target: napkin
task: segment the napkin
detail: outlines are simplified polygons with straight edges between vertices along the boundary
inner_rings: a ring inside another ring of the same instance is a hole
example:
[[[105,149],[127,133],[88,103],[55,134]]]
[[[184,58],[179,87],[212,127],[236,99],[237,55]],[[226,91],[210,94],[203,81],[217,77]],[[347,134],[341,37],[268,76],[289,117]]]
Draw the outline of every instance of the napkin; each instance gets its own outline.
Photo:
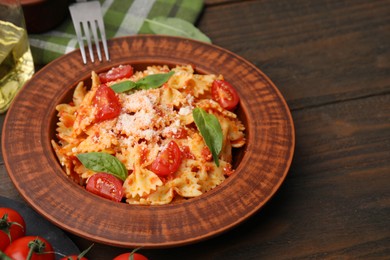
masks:
[[[153,33],[144,19],[152,19],[158,17],[174,17],[182,19],[193,24],[195,23],[203,7],[203,0],[107,0],[99,0],[101,3],[106,35],[108,39],[116,37],[139,34],[146,34]],[[73,24],[69,15],[63,23],[49,32],[38,34],[29,34],[29,41],[35,64],[44,65],[66,53],[70,52],[78,48],[78,44],[74,29]]]

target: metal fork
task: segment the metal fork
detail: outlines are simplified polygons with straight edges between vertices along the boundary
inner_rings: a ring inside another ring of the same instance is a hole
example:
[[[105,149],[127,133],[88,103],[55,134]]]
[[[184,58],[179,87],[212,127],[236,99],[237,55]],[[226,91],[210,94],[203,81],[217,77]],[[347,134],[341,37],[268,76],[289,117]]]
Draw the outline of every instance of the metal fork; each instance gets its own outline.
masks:
[[[70,4],[69,8],[79,45],[80,45],[80,50],[82,57],[83,63],[86,64],[87,60],[84,44],[84,40],[86,40],[88,46],[90,59],[93,63],[95,60],[93,52],[91,36],[92,31],[93,38],[96,48],[99,61],[102,61],[102,56],[99,42],[98,33],[97,29],[99,29],[105,55],[107,62],[109,59],[109,55],[105,31],[100,2],[98,1],[92,1],[88,2],[85,0],[77,0],[77,3]],[[84,32],[85,37],[82,36]]]

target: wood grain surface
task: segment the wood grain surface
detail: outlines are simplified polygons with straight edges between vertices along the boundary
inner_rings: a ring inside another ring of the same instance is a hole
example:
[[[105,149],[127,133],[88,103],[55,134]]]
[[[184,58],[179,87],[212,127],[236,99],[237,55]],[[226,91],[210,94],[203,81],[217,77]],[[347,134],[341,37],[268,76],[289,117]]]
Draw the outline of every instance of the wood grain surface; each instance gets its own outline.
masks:
[[[390,15],[390,1],[386,0],[277,0],[206,0],[205,9],[198,21],[198,27],[210,37],[214,43],[239,55],[253,63],[270,77],[286,99],[292,112],[296,133],[296,147],[293,162],[286,180],[271,201],[256,214],[235,228],[214,238],[192,245],[168,249],[140,250],[151,259],[388,259],[390,254],[390,159]],[[95,243],[94,249],[88,254],[90,259],[105,260],[128,250]],[[2,166],[0,177],[0,194],[11,197],[20,198]],[[87,248],[92,242],[70,234],[73,240],[82,248]]]

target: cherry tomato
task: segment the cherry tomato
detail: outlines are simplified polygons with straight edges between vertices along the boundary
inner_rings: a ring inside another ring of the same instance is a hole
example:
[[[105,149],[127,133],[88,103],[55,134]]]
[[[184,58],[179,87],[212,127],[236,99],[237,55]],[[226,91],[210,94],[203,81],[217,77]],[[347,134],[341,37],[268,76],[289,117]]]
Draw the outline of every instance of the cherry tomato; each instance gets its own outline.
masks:
[[[96,173],[88,179],[87,186],[86,184],[86,189],[90,192],[102,197],[113,201],[120,202],[122,198],[123,194],[123,190],[122,189],[123,184],[121,180],[110,174],[106,173]]]
[[[119,79],[128,78],[132,76],[133,74],[133,67],[130,65],[119,65],[121,66],[111,68],[108,72],[99,74],[99,78],[101,83],[104,83],[117,80]]]
[[[132,253],[125,253],[117,256],[112,260],[127,260],[131,259],[136,260],[147,260],[149,259],[141,254],[137,253],[130,252]]]
[[[25,236],[26,229],[26,225],[24,220],[22,216],[15,210],[10,208],[0,208],[0,251],[4,251],[9,244],[13,241],[20,237]]]
[[[213,81],[211,93],[212,91],[212,99],[216,101],[224,108],[228,110],[232,110],[236,107],[240,100],[238,95],[236,91],[231,84],[224,80],[215,80]]]
[[[95,96],[93,100],[93,105],[97,107],[97,112],[95,118],[96,122],[100,122],[106,120],[115,118],[120,115],[121,105],[119,99],[111,88],[104,84],[100,85],[96,92]]]
[[[49,242],[43,238],[38,236],[25,236],[20,238],[19,238],[14,241],[8,246],[4,252],[9,257],[14,260],[26,260],[30,250],[32,254],[30,260],[54,260],[55,258],[54,250]]]
[[[150,166],[150,170],[157,174],[158,175],[162,176],[166,176],[172,174],[177,171],[181,163],[182,158],[181,157],[181,151],[178,145],[174,141],[170,141],[166,147],[160,152]]]

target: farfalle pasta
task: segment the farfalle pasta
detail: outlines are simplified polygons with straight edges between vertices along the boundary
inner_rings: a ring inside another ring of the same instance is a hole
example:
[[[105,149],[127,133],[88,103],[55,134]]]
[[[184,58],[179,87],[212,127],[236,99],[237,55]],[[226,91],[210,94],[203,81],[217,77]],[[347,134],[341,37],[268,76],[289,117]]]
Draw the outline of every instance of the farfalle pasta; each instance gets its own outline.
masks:
[[[56,108],[58,112],[57,140],[52,140],[52,145],[57,156],[67,175],[80,185],[85,186],[91,177],[99,172],[86,167],[79,159],[77,155],[88,153],[106,153],[113,156],[123,164],[127,172],[121,184],[122,200],[130,204],[155,205],[169,204],[176,199],[196,197],[216,187],[235,171],[232,167],[232,149],[242,147],[245,143],[244,126],[235,113],[224,108],[218,100],[213,99],[212,88],[216,81],[223,81],[223,75],[197,75],[191,65],[172,68],[165,66],[149,66],[143,71],[137,71],[113,80],[108,80],[92,72],[92,86],[88,89],[82,81],[75,89],[72,102],[68,104],[59,104]],[[212,157],[212,152],[194,121],[193,111],[198,108],[214,116],[219,122],[222,138],[222,144],[216,159]],[[170,72],[169,79],[160,86],[138,88],[147,76],[165,74]],[[111,101],[106,94],[111,92],[119,83],[130,84],[131,89],[122,92],[118,92],[112,97],[117,103]],[[169,156],[177,155],[177,158],[166,157],[164,162],[164,152],[168,149],[173,152]]]

